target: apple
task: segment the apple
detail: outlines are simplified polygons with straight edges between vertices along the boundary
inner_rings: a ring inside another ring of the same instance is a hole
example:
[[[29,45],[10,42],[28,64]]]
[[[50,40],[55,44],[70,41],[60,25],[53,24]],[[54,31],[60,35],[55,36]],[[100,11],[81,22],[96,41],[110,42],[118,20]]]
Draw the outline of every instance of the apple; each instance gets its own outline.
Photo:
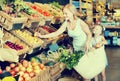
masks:
[[[14,68],[15,66],[14,62],[13,64],[12,62],[10,65],[11,68]]]
[[[19,68],[23,67],[23,66],[20,62],[18,65]]]
[[[21,76],[25,73],[23,71],[19,71],[18,75],[19,73],[20,75]]]
[[[3,72],[1,68],[0,69],[0,74],[4,73]]]
[[[25,67],[21,67],[20,70],[24,72],[25,70],[26,72],[26,68]]]
[[[34,70],[30,67],[29,67],[25,70],[28,72],[32,72]]]
[[[16,72],[13,70],[11,70],[10,73],[12,76],[15,76]]]
[[[43,65],[45,64],[40,63],[39,66],[42,70],[45,66]]]
[[[24,67],[28,67],[29,63],[27,60],[23,60],[23,62],[22,63]]]
[[[19,72],[20,68],[19,70],[19,67],[15,67],[14,70],[17,72]]]
[[[23,77],[26,77],[24,78],[29,77],[29,73],[28,72],[24,72]]]
[[[32,64],[31,64],[33,67],[38,65],[38,63],[36,62],[32,62]]]
[[[38,65],[33,67],[35,68],[33,69],[37,70],[40,69]]]
[[[24,81],[24,78],[21,76],[20,76],[18,81]]]
[[[29,75],[31,78],[35,76],[35,73],[34,72],[30,72]]]
[[[6,71],[10,71],[11,69],[11,67],[10,66],[6,66]]]
[[[26,76],[25,79],[25,81],[28,81],[32,78],[30,76]]]

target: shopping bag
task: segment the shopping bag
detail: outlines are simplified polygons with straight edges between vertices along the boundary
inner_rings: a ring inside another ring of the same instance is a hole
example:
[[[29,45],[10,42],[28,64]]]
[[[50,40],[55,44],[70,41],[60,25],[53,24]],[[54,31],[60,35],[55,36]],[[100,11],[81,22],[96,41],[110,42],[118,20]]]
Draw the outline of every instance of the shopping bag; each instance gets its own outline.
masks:
[[[18,62],[19,56],[17,55],[17,51],[12,49],[6,48],[0,48],[0,61],[5,61],[14,62]]]
[[[102,72],[102,71],[106,66],[106,57],[105,53],[106,55],[104,48],[104,46],[97,49],[93,49],[95,50],[90,51],[86,54],[84,54],[84,55],[79,61],[78,65],[74,66],[74,68],[80,75],[86,79],[92,79],[93,78],[101,72]]]

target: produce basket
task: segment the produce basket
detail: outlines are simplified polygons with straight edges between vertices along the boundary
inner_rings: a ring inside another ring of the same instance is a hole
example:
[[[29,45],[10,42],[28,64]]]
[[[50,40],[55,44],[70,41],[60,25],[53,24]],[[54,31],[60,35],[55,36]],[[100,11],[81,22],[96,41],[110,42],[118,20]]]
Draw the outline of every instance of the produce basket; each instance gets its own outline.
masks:
[[[27,53],[29,50],[30,52],[29,47],[29,46],[19,39],[10,33],[6,31],[4,31],[4,35],[5,33],[4,37],[3,35],[4,45],[3,44],[4,48],[7,48],[16,50],[17,53],[15,54],[19,55]]]
[[[50,68],[46,67],[46,70],[41,71],[40,73],[28,81],[50,81],[50,78],[49,69]]]
[[[43,9],[35,4],[29,3],[31,2],[26,2],[27,5],[37,12],[37,14],[38,14],[44,18],[46,23],[46,24],[50,23],[53,18],[53,17],[49,12],[44,9]]]
[[[12,34],[13,34],[19,38],[23,41],[29,46],[32,48],[36,48],[41,46],[42,45],[44,41],[41,39],[37,37],[32,36],[32,33],[27,30],[15,30],[10,32],[12,32]]]
[[[98,75],[101,71],[102,73],[102,71],[106,66],[107,63],[106,56],[104,48],[104,47],[104,46],[97,49],[95,49],[89,52],[83,56],[81,56],[83,57],[79,60],[78,65],[74,66],[74,69],[82,76],[87,79],[91,79]]]
[[[24,16],[22,17],[12,17],[6,13],[2,11],[0,11],[0,24],[7,30],[15,29],[19,29],[23,28],[28,19],[28,18]]]
[[[49,66],[50,70],[50,75],[52,76],[56,74],[61,71],[60,64],[58,61],[54,66]]]
[[[38,26],[40,22],[43,18],[43,17],[38,15],[38,14],[35,13],[31,15],[29,15],[23,12],[23,13],[27,18],[28,16],[28,19],[26,23],[25,22],[25,26],[29,28],[32,27],[38,27]],[[33,11],[35,12],[34,9]]]

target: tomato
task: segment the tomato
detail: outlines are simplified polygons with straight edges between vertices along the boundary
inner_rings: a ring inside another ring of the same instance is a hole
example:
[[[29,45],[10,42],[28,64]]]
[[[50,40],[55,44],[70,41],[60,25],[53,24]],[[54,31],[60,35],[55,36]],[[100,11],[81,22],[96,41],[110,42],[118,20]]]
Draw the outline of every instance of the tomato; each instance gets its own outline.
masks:
[[[34,6],[31,7],[34,9],[38,8],[34,5]]]

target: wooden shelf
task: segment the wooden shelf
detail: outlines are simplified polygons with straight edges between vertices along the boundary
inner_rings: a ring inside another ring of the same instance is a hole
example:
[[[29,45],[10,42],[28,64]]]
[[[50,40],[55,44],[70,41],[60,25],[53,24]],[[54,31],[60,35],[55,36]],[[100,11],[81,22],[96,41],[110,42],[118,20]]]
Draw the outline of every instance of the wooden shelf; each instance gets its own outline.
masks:
[[[105,28],[114,29],[120,29],[120,26],[114,26],[116,27],[109,26],[105,26]]]

